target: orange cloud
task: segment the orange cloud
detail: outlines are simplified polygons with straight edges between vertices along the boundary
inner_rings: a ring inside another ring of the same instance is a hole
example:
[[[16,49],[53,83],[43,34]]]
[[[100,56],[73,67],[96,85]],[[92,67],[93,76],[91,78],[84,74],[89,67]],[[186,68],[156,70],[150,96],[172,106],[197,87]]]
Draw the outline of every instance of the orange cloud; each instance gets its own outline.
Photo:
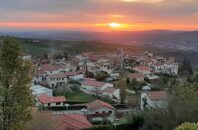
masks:
[[[57,23],[59,22],[53,23],[40,23],[22,22],[0,22],[0,28],[26,29],[45,29],[62,30],[66,30],[75,29],[96,31],[107,31],[111,30],[120,31],[133,31],[152,30],[158,29],[173,30],[198,30],[198,25],[179,24],[157,24],[153,23],[148,24],[142,23],[143,24],[135,23],[132,24],[128,23],[117,23],[122,26],[120,26],[116,28],[113,28],[109,26],[110,25],[108,24],[113,22],[105,23]]]
[[[38,29],[70,29],[81,28],[85,28],[94,26],[94,25],[86,23],[39,23],[23,22],[0,22],[0,28],[20,28],[25,29],[23,28]]]

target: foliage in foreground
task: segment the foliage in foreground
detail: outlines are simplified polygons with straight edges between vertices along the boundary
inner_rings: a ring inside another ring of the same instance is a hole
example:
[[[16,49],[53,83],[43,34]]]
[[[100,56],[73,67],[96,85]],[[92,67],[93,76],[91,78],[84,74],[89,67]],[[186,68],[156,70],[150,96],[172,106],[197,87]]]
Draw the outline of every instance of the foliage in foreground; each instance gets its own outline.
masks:
[[[146,111],[145,114],[145,122],[143,128],[143,130],[149,130],[147,129],[156,130],[172,130],[178,126],[179,125],[185,122],[197,122],[198,120],[198,95],[198,88],[196,84],[183,84],[185,85],[180,85],[171,91],[171,96],[168,102],[169,106],[168,104],[167,108],[155,110],[156,111]]]
[[[13,130],[18,129],[23,130],[27,122],[31,119],[31,108],[32,102],[31,93],[29,89],[29,85],[31,81],[31,65],[29,62],[22,60],[22,54],[21,50],[14,40],[10,38],[6,38],[1,48],[0,52],[0,106],[0,129],[3,130]]]
[[[175,130],[198,130],[198,123],[192,123],[186,122],[188,123],[184,123],[176,128]]]

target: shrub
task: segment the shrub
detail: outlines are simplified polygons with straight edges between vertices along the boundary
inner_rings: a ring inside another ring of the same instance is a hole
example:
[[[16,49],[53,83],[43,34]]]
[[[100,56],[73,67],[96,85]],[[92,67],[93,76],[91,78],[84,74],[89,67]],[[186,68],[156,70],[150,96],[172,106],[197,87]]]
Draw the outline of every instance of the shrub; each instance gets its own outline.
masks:
[[[175,130],[198,130],[198,123],[192,123],[186,122],[188,123],[184,123],[176,128]]]

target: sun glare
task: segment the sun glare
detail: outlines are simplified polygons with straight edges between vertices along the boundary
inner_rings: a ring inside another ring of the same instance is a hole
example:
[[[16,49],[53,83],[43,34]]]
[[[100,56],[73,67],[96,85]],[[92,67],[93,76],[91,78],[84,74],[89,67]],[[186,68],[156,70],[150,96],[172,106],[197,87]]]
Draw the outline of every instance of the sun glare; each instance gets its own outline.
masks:
[[[113,22],[114,23],[109,23],[108,26],[112,28],[118,28],[122,27],[122,24]]]

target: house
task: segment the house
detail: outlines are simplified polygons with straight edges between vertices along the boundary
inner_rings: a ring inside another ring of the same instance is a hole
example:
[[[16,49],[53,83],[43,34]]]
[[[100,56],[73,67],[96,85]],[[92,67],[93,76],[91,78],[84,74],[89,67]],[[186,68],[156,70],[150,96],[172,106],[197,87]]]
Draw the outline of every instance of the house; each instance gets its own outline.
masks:
[[[116,89],[112,87],[109,87],[107,88],[102,91],[102,95],[105,96],[107,96],[111,98],[112,99],[118,99],[119,101],[120,97],[120,90],[118,89]]]
[[[55,87],[67,84],[68,78],[67,80],[68,75],[64,73],[59,73],[57,74],[51,74],[46,77],[46,81],[50,88],[51,86],[51,88]]]
[[[165,73],[175,75],[179,74],[178,73],[178,63],[174,62],[170,62],[166,61],[168,62],[155,64],[152,66],[155,73]]]
[[[66,104],[66,100],[64,96],[58,96],[56,97],[45,95],[46,94],[38,96],[37,101],[38,99],[38,104],[42,106],[43,107],[53,107],[64,106]]]
[[[45,64],[41,66],[40,69],[42,71],[44,71],[48,74],[54,74],[59,73],[59,68],[56,67],[49,64]]]
[[[84,78],[84,74],[82,74],[78,72],[66,72],[62,73],[54,74],[50,74],[46,77],[46,81],[48,85],[52,88],[53,87],[55,87],[67,84],[67,81],[70,80],[74,81],[78,81]]]
[[[113,68],[111,64],[107,62],[103,62],[105,63],[101,63],[99,64],[101,71],[104,71],[108,73],[109,74],[113,73]]]
[[[82,80],[84,78],[84,74],[82,74],[78,72],[65,72],[64,74],[67,76],[69,80],[76,81]]]
[[[157,63],[153,65],[152,66],[155,73],[159,73],[164,72],[162,71],[166,68],[165,67],[163,63]]]
[[[167,95],[166,91],[148,91],[150,92],[145,92],[141,94],[141,109],[144,110],[146,108],[150,109],[154,109],[166,107],[167,103]]]
[[[61,64],[55,65],[46,64],[42,66],[41,65],[40,70],[45,71],[48,75],[51,74],[57,74],[62,72],[63,73],[67,71],[69,71],[71,70],[64,65],[65,64]]]
[[[153,58],[145,57],[144,57],[142,61],[140,63],[141,65],[146,66],[150,66],[155,63],[157,63],[157,60]]]
[[[131,83],[133,79],[134,79],[138,81],[144,81],[145,76],[141,73],[130,73],[132,74],[128,74],[128,77],[130,81]]]
[[[136,66],[138,67],[134,67],[133,70],[134,70],[145,75],[147,75],[151,74],[151,68],[147,66]]]
[[[39,85],[34,85],[36,86],[33,86],[29,89],[32,91],[32,95],[37,97],[44,94],[45,95],[52,96],[53,90],[48,88],[43,87]]]
[[[51,117],[53,122],[54,122],[54,129],[57,130],[76,130],[87,129],[92,127],[92,125],[87,119],[84,115],[76,114],[69,114],[65,115],[61,114],[62,115],[54,115]]]
[[[110,116],[114,115],[115,111],[115,109],[111,104],[98,100],[96,100],[92,102],[87,104],[87,113],[90,114],[109,114]]]
[[[178,63],[174,62],[175,63],[169,62],[165,62],[164,66],[165,68],[165,73],[176,75],[178,74],[178,70],[179,66]]]
[[[38,84],[43,81],[43,80],[46,76],[47,73],[45,71],[39,70],[35,72],[32,77],[33,77],[32,80],[32,81],[35,85]]]
[[[109,87],[113,87],[113,84],[102,82],[91,80],[85,80],[85,81],[81,83],[81,90],[86,93],[88,94],[95,95],[101,95],[103,90]]]

